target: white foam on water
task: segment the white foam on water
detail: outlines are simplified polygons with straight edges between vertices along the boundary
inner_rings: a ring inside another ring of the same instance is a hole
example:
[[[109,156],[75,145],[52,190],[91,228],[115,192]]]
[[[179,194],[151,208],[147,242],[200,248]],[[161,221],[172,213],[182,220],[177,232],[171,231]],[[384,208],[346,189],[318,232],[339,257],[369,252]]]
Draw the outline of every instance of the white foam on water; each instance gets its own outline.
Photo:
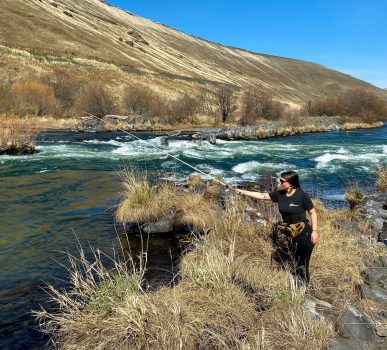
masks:
[[[160,165],[165,169],[172,169],[176,168],[178,164],[177,165],[177,161],[167,161],[165,162],[164,162]]]
[[[383,145],[385,146],[382,146],[383,150],[383,153],[386,154],[387,154],[387,145]]]
[[[112,154],[110,151],[98,152],[94,150],[89,150],[81,145],[76,145],[60,144],[55,145],[39,146],[38,149],[40,152],[33,156],[36,159],[49,158],[58,159],[73,158],[77,159],[98,158],[111,158]]]
[[[170,174],[172,175],[164,176],[160,177],[161,180],[174,182],[177,183],[183,183],[187,181],[187,176],[177,176],[177,174]]]
[[[294,168],[294,166],[290,164],[286,163],[276,163],[268,162],[248,161],[250,162],[241,163],[237,165],[232,168],[233,171],[239,173],[243,173],[260,170],[261,169],[271,169],[284,171],[290,169]]]
[[[262,166],[262,164],[257,161],[248,161],[250,162],[242,163],[241,163],[233,167],[232,170],[235,172],[243,174],[244,173],[249,171],[256,170],[260,169]]]
[[[350,159],[350,156],[348,155],[338,154],[330,153],[328,152],[314,159],[317,162],[321,165],[323,165],[332,161],[333,160],[338,160],[336,159],[345,160]]]
[[[330,200],[345,201],[345,195],[343,194],[333,194],[329,195],[325,195],[321,198],[325,199]]]
[[[214,146],[207,141],[198,141],[178,140],[171,140],[168,142],[168,146],[172,148],[182,149],[188,149],[204,147],[212,147]]]
[[[246,173],[242,174],[241,178],[245,180],[254,181],[256,181],[260,176],[259,174],[248,172],[250,173]]]
[[[87,141],[83,141],[83,143],[92,144],[106,144],[120,147],[124,144],[123,143],[115,140],[104,141],[96,140],[85,140]]]
[[[205,158],[205,156],[199,151],[192,149],[184,149],[183,151],[182,149],[182,154],[186,156],[191,158],[200,159],[200,160]]]
[[[338,154],[345,154],[349,153],[348,150],[347,151],[344,147],[340,147],[337,151]]]
[[[168,152],[163,152],[159,150],[153,148],[139,147],[141,146],[133,147],[132,145],[126,144],[112,151],[113,156],[114,155],[125,156],[126,158],[137,159],[163,158],[168,156]]]
[[[230,141],[219,139],[217,139],[216,142],[218,144],[230,144],[238,142],[236,141]]]
[[[200,164],[196,166],[196,168],[211,175],[217,176],[215,175],[220,175],[224,174],[224,171],[220,169],[214,167],[208,164]]]

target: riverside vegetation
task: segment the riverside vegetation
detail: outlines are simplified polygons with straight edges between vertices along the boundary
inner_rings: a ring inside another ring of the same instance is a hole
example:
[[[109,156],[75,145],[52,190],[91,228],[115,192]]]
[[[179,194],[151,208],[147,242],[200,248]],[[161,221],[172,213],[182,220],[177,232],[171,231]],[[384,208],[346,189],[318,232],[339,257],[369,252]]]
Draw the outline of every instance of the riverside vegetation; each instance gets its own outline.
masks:
[[[93,85],[77,80],[66,72],[57,70],[50,75],[37,79],[4,83],[0,87],[0,119],[3,129],[0,139],[1,153],[14,154],[29,154],[34,152],[33,138],[38,130],[50,128],[71,128],[80,131],[91,130],[95,131],[134,130],[168,130],[225,126],[227,138],[255,139],[309,132],[319,132],[338,129],[349,129],[381,126],[383,120],[387,114],[384,101],[375,94],[359,89],[349,90],[335,99],[315,100],[309,101],[301,108],[295,109],[254,87],[239,89],[235,87],[220,85],[185,92],[173,98],[167,98],[153,89],[145,86],[126,86],[123,93],[113,95],[111,88],[98,83]],[[104,118],[105,122],[92,117],[84,117],[91,114],[99,118]],[[114,116],[114,112],[125,116]]]
[[[226,193],[214,182],[207,184],[197,176],[192,176],[187,187],[178,188],[169,184],[152,185],[145,176],[127,171],[124,180],[123,200],[117,209],[117,219],[124,224],[135,222],[141,228],[143,224],[157,221],[168,215],[173,216],[175,229],[188,225],[192,230],[190,242],[181,258],[179,275],[169,284],[150,291],[144,280],[146,269],[146,251],[142,254],[139,262],[122,251],[121,258],[116,258],[112,269],[105,268],[101,261],[101,252],[95,251],[94,260],[88,261],[81,250],[80,258],[70,257],[70,289],[65,291],[49,286],[50,297],[58,306],[56,311],[36,311],[42,331],[50,335],[52,348],[68,349],[219,349],[326,349],[336,333],[334,325],[349,303],[377,318],[377,304],[360,298],[357,286],[363,283],[361,273],[369,260],[381,255],[385,248],[375,245],[370,235],[368,223],[357,214],[346,209],[334,211],[326,209],[319,200],[314,201],[319,216],[321,241],[315,250],[311,264],[312,282],[308,289],[298,286],[289,273],[271,263],[272,248],[270,234],[277,213],[271,203],[256,202],[257,208],[253,216],[251,209],[253,202],[246,202],[231,194]],[[314,296],[333,305],[320,317],[311,317],[305,309],[305,301]],[[381,169],[377,188],[386,188],[385,169]]]

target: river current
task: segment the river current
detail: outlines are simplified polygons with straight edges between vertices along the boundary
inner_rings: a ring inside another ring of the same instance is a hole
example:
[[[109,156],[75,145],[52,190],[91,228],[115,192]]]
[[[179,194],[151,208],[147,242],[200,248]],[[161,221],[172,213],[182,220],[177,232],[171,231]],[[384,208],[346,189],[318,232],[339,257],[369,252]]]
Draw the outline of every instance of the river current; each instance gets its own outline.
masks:
[[[145,170],[150,176],[183,182],[193,170],[168,156],[173,155],[178,157],[212,176],[218,175],[231,184],[247,181],[263,181],[269,174],[273,175],[288,170],[295,170],[300,174],[303,188],[315,197],[319,197],[330,207],[345,207],[344,194],[350,182],[356,182],[366,191],[373,191],[377,169],[387,165],[387,125],[381,128],[302,135],[255,141],[220,141],[213,145],[205,141],[170,140],[167,145],[164,137],[149,133],[135,134],[150,144],[138,141],[123,133],[43,133],[38,136],[37,143],[38,153],[32,156],[0,156],[0,349],[41,349],[47,340],[38,332],[30,311],[42,305],[47,307],[47,296],[41,288],[46,280],[58,287],[66,287],[68,274],[65,268],[67,261],[65,251],[76,254],[79,243],[88,251],[88,244],[109,254],[118,247],[118,237],[122,230],[114,221],[114,209],[119,200],[121,185],[120,171],[127,166]],[[173,264],[171,250],[173,237],[150,239],[150,261],[155,254],[154,263],[150,262],[156,277],[159,271],[166,271]],[[131,238],[131,244],[135,251],[139,249],[139,238]]]

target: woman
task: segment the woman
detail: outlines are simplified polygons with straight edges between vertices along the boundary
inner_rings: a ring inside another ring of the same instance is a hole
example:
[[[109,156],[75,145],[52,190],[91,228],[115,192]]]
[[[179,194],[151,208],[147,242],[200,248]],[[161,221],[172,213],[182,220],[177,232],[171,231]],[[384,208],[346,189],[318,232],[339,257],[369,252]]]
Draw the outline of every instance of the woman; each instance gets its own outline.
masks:
[[[303,283],[308,284],[310,279],[309,270],[309,264],[314,245],[319,241],[317,222],[317,214],[309,195],[300,188],[299,177],[295,171],[282,172],[279,178],[280,186],[280,190],[267,193],[255,192],[238,189],[233,190],[237,193],[248,196],[253,198],[265,200],[270,200],[277,203],[284,222],[287,224],[293,224],[302,222],[305,223],[305,227],[297,237],[293,238],[289,238],[288,253],[293,263],[292,273]],[[311,223],[306,219],[306,211],[310,213]]]

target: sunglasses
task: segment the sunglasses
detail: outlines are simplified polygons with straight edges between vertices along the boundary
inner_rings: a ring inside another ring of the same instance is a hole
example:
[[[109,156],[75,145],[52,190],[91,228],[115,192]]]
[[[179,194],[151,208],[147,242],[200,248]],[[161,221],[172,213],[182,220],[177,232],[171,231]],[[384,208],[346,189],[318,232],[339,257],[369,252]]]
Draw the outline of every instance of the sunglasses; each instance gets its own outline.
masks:
[[[287,180],[281,179],[279,180],[281,184],[288,182]]]

